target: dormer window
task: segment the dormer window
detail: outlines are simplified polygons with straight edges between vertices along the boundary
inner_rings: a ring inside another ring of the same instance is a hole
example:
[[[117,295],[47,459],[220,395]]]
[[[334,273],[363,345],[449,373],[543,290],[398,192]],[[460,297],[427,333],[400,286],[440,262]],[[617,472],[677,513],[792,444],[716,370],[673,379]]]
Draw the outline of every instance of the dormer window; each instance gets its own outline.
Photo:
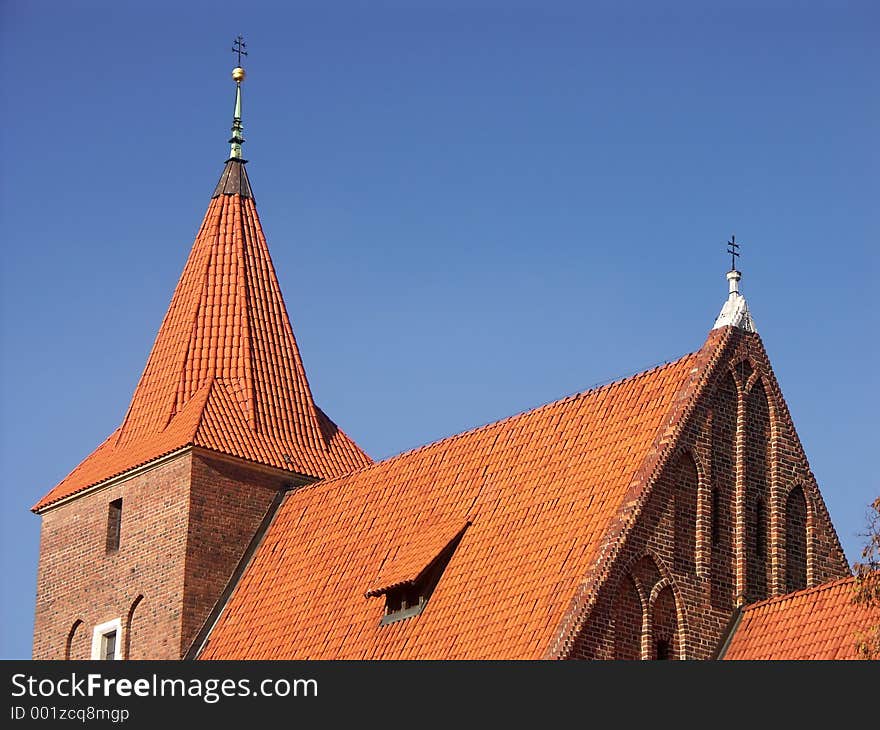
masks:
[[[451,526],[447,523],[422,535],[411,543],[400,548],[383,571],[381,583],[366,593],[366,597],[385,596],[384,612],[379,625],[386,625],[418,615],[424,610],[460,542],[469,523],[456,522],[450,539]]]

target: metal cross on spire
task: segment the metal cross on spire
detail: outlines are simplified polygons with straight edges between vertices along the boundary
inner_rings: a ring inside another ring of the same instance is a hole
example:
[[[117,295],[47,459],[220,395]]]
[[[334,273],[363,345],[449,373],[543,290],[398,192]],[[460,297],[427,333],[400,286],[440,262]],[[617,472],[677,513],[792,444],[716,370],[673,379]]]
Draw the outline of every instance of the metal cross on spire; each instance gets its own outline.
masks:
[[[233,44],[232,52],[237,54],[237,64],[240,68],[241,64],[241,57],[248,55],[245,49],[247,47],[242,36],[238,35]]]
[[[727,251],[731,256],[731,271],[737,271],[736,263],[736,259],[741,255],[738,251],[740,244],[736,243],[735,239],[735,235],[731,235],[731,240],[727,244]]]
[[[245,71],[241,66],[241,56],[247,56],[246,47],[243,37],[239,34],[233,43],[232,52],[238,55],[238,65],[232,71],[232,77],[236,84],[236,90],[232,129],[232,135],[228,142],[231,144],[229,160],[235,159],[244,161],[242,157],[242,145],[244,141],[241,117],[242,113],[241,84],[246,75]]]

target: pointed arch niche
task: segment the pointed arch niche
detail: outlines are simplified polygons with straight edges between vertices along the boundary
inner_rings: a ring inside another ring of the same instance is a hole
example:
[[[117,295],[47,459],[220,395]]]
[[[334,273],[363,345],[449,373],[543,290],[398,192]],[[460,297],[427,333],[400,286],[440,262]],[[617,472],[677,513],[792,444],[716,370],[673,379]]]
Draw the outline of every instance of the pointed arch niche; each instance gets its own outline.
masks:
[[[803,489],[800,485],[796,485],[790,490],[785,503],[785,569],[786,591],[790,592],[802,589],[807,587],[808,559],[808,528],[809,518],[807,501]]]
[[[679,650],[680,638],[676,600],[671,586],[668,581],[664,580],[656,586],[652,594],[650,604],[651,626],[650,658],[656,660],[670,660],[679,658]]]
[[[674,497],[674,568],[677,573],[692,574],[696,572],[698,491],[700,483],[699,472],[696,461],[690,452],[683,452],[678,459]]]
[[[615,600],[614,620],[615,628],[615,647],[614,658],[624,660],[638,660],[641,656],[641,645],[643,629],[643,600],[635,579],[630,575],[625,575],[620,583]]]
[[[146,659],[148,655],[144,645],[148,635],[148,629],[143,608],[144,595],[140,594],[133,601],[127,613],[124,630],[124,642],[123,659]]]
[[[81,619],[77,619],[73,622],[66,639],[64,660],[80,660],[89,658],[90,644],[90,640],[84,627],[84,621]]]
[[[711,537],[711,563],[710,577],[712,605],[719,610],[728,611],[733,608],[735,585],[734,558],[734,498],[736,483],[736,439],[739,402],[738,388],[732,371],[728,371],[718,384],[714,395],[712,428],[711,499],[710,529]]]
[[[614,605],[615,639],[615,659],[673,659],[684,658],[684,629],[679,600],[676,595],[675,585],[667,570],[650,554],[646,554],[633,563],[620,581]]]
[[[767,598],[770,581],[770,547],[768,543],[769,526],[770,476],[771,412],[763,382],[757,379],[746,396],[746,429],[744,464],[746,481],[745,518],[746,598],[749,603]]]

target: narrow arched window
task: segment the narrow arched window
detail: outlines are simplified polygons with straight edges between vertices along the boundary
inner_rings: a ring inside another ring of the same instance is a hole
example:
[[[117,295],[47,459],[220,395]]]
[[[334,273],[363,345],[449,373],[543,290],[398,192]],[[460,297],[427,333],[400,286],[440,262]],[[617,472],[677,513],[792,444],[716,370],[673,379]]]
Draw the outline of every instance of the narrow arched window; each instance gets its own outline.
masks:
[[[676,605],[672,588],[668,584],[657,595],[652,606],[652,631],[653,659],[677,659],[675,648],[678,628]]]
[[[791,490],[786,501],[785,516],[785,526],[786,585],[788,592],[806,588],[807,584],[807,503],[803,490],[799,485]]]

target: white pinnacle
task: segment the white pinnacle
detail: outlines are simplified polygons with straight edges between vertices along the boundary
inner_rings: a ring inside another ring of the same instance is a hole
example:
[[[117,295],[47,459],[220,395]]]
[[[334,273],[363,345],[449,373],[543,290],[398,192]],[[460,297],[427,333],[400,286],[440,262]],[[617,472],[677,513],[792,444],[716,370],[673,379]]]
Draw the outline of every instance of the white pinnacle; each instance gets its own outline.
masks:
[[[745,299],[739,292],[739,282],[741,278],[741,273],[735,269],[726,273],[729,284],[729,296],[715,322],[713,330],[727,326],[734,326],[746,332],[756,333],[756,328]]]

